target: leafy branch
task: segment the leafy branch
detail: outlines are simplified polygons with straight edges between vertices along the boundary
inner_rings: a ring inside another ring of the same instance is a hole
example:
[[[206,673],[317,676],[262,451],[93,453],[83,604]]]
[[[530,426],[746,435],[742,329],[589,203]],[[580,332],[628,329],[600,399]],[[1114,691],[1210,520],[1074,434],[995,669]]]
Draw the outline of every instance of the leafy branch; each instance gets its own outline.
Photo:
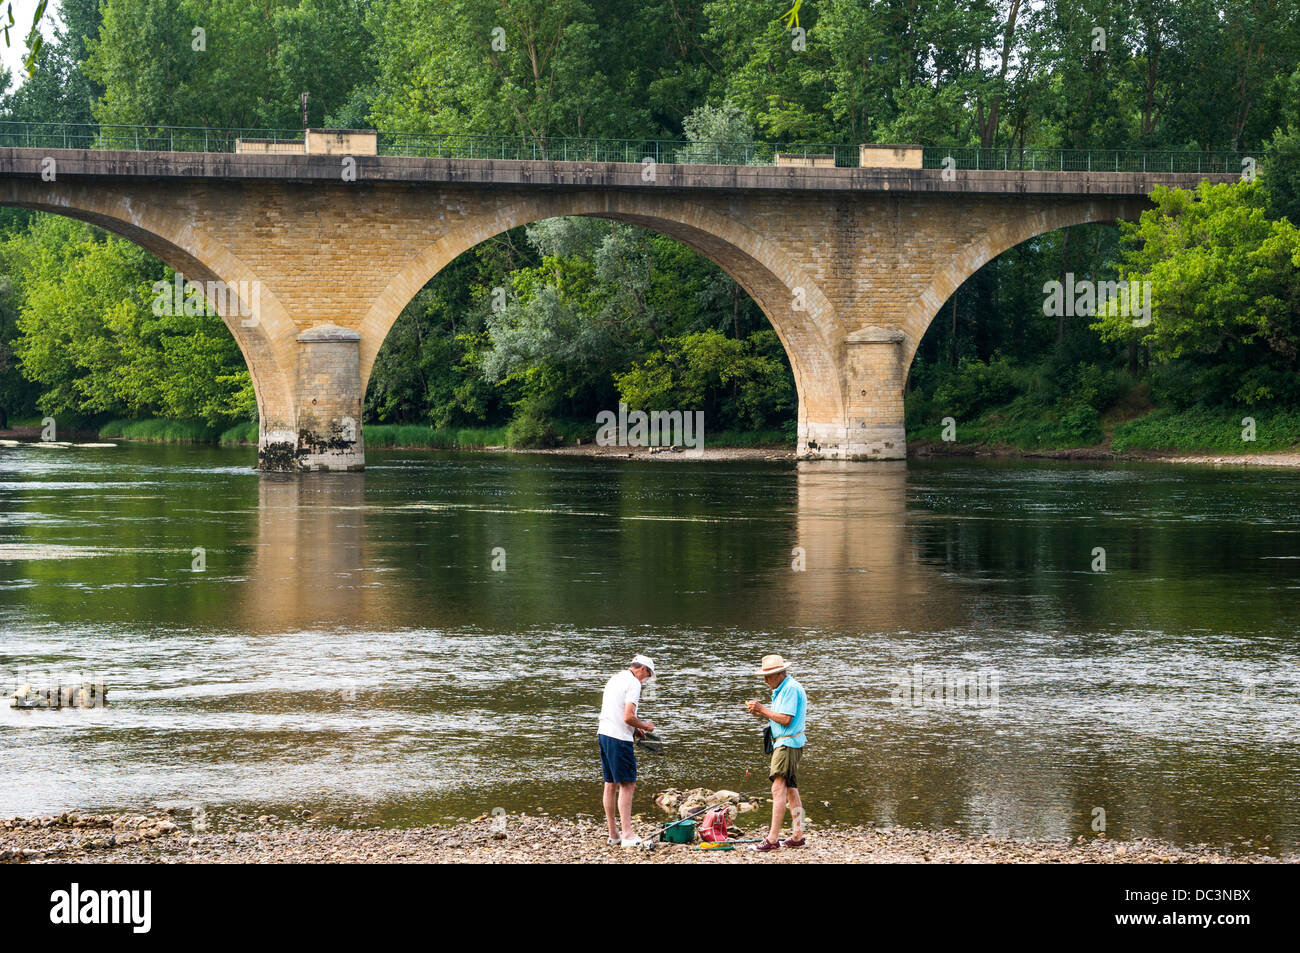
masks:
[[[28,51],[23,64],[29,76],[34,75],[36,61],[44,42],[43,38],[39,32],[39,26],[47,8],[48,0],[39,0],[33,16],[33,22],[26,39]],[[11,3],[7,3],[6,8],[7,22],[0,28],[4,35],[5,46],[10,47],[10,29],[16,25]]]

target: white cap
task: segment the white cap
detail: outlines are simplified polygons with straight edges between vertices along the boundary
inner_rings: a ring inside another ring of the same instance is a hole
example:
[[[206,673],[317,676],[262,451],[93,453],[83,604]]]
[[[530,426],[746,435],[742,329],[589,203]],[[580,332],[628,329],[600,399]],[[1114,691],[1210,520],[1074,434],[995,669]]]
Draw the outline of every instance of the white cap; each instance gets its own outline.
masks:
[[[655,672],[655,666],[653,660],[644,654],[637,654],[632,661],[632,666],[643,666],[650,670],[652,674]]]

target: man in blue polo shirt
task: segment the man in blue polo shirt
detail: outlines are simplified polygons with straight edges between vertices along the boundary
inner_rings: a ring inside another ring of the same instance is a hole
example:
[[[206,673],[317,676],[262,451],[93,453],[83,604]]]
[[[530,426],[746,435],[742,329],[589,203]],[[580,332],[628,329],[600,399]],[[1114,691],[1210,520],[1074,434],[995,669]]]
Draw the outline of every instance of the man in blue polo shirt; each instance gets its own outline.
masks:
[[[763,678],[772,692],[771,706],[765,705],[756,700],[747,701],[746,708],[749,713],[768,720],[774,745],[769,768],[769,779],[772,784],[772,821],[769,835],[753,848],[761,852],[775,850],[781,847],[799,848],[805,846],[803,831],[804,814],[798,786],[797,771],[806,740],[805,729],[807,701],[805,690],[788,672],[790,665],[778,654],[763,656],[762,667],[754,673]],[[779,839],[787,803],[792,815],[792,836],[784,840]]]

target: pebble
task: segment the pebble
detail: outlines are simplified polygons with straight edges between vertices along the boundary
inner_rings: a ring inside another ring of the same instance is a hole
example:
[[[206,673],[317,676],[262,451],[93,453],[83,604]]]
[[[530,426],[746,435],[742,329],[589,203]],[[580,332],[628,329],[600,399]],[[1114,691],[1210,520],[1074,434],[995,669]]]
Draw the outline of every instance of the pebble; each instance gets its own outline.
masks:
[[[550,863],[565,862],[658,864],[669,863],[789,863],[812,862],[978,863],[1165,863],[1198,864],[1300,862],[1300,853],[1277,856],[1242,849],[1199,844],[1181,847],[1148,838],[1122,842],[1097,838],[1032,841],[896,827],[812,827],[807,834],[809,847],[762,854],[747,850],[703,851],[688,845],[658,844],[653,851],[608,847],[603,820],[510,815],[503,833],[498,816],[447,825],[407,828],[357,828],[291,821],[269,827],[260,816],[241,827],[231,822],[224,831],[177,836],[178,826],[165,814],[75,815],[71,813],[45,825],[46,817],[0,821],[0,863],[64,863],[84,860],[97,863],[304,862]],[[86,828],[101,828],[103,836],[86,838]],[[642,833],[647,833],[653,820],[644,821]]]

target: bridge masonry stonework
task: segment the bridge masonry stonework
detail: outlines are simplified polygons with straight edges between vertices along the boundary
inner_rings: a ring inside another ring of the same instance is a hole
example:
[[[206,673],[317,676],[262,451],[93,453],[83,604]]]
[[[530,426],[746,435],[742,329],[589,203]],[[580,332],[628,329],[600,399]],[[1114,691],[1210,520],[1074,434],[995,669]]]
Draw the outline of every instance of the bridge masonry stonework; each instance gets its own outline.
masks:
[[[374,360],[392,323],[423,285],[460,254],[512,227],[562,215],[595,216],[652,228],[692,247],[734,277],[770,319],[789,357],[798,393],[798,456],[806,459],[879,460],[904,458],[903,390],[911,360],[930,322],[955,289],[984,263],[1022,241],[1064,226],[1137,217],[1156,183],[1194,187],[1202,176],[1184,174],[963,172],[946,181],[939,170],[660,166],[648,181],[643,165],[625,164],[355,157],[355,180],[346,179],[340,157],[0,149],[0,203],[73,216],[121,235],[148,249],[192,281],[250,290],[248,301],[216,300],[247,361],[259,404],[259,467],[269,470],[358,469],[364,466],[362,403]],[[55,179],[41,176],[54,157]]]

